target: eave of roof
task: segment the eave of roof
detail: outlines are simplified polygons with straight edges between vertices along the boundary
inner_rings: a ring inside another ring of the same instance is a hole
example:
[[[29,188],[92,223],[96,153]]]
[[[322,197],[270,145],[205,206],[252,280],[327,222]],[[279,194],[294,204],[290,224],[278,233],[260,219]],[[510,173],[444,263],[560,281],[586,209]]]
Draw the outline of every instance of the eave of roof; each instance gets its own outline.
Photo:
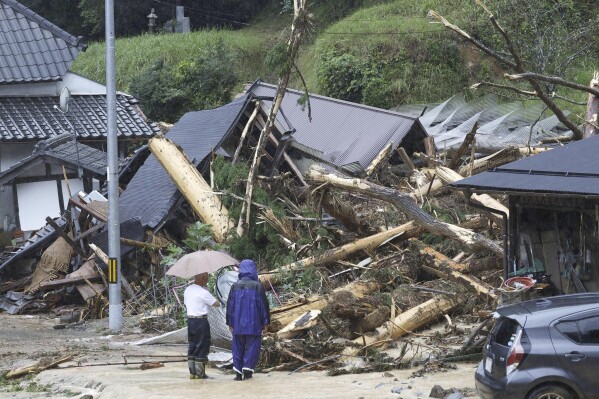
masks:
[[[102,139],[106,138],[106,95],[73,95],[70,100],[68,114],[64,114],[54,107],[59,103],[59,97],[0,97],[0,142],[27,142],[45,140],[71,130],[71,123],[78,138],[87,140]],[[120,138],[150,138],[161,131],[153,122],[146,122],[138,110],[137,101],[133,97],[123,94],[117,94],[117,133]]]
[[[592,197],[599,196],[599,157],[595,154],[599,153],[599,135],[579,141],[507,164],[489,171],[452,183],[451,187],[479,192],[528,193],[536,195],[570,195],[586,197]]]
[[[31,155],[12,166],[8,169],[0,173],[0,185],[6,184],[16,177],[32,167],[41,163],[46,163],[69,166],[75,168],[80,168],[85,172],[95,178],[103,178],[106,174],[106,153],[83,144],[74,142],[70,135],[62,135],[62,141],[57,145],[47,148],[42,145]]]

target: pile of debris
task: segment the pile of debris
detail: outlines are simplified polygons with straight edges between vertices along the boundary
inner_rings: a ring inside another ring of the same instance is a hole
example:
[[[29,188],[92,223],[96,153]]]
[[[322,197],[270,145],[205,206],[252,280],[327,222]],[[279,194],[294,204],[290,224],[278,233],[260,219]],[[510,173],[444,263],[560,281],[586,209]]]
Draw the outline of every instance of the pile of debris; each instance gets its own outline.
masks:
[[[505,278],[505,225],[509,212],[501,198],[472,194],[465,199],[459,191],[447,189],[448,185],[485,169],[520,158],[524,151],[512,146],[483,157],[474,149],[476,122],[458,147],[440,151],[417,118],[313,95],[311,113],[317,124],[305,123],[306,113],[293,102],[294,92],[284,101],[273,96],[274,87],[258,82],[231,104],[212,110],[188,113],[164,135],[154,137],[123,166],[119,204],[124,315],[146,315],[142,322],[144,330],[160,332],[185,325],[180,293],[186,282],[165,275],[165,270],[183,253],[206,248],[225,249],[238,258],[255,258],[261,270],[260,279],[269,292],[272,319],[261,365],[263,369],[292,370],[329,369],[333,374],[352,370],[387,370],[434,360],[439,362],[476,358],[490,327],[489,316],[503,297],[497,289]],[[102,190],[73,195],[62,217],[52,220],[18,247],[6,249],[1,258],[0,307],[10,314],[53,310],[73,322],[107,316],[107,203]],[[281,118],[269,112],[275,102],[282,101]],[[353,140],[347,140],[347,120],[355,127]]]

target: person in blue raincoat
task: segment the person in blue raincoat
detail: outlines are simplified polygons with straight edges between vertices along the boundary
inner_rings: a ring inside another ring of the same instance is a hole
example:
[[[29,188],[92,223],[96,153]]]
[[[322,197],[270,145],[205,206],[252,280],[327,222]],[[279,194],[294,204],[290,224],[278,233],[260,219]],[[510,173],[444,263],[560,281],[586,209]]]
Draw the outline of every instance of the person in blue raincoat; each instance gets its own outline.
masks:
[[[226,322],[232,334],[233,369],[236,374],[235,380],[240,381],[252,378],[255,366],[259,359],[261,344],[262,333],[270,323],[270,314],[268,301],[264,289],[259,281],[255,262],[250,259],[245,259],[240,264],[240,270],[237,282],[233,284],[227,300],[226,313]]]

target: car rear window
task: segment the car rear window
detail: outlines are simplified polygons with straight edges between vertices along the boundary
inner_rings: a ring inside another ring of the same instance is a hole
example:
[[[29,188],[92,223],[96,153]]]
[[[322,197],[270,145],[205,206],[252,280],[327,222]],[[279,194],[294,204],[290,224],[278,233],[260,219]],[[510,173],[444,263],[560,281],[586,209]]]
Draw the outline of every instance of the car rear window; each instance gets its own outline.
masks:
[[[519,324],[515,320],[504,317],[499,319],[494,328],[493,334],[494,336],[494,341],[499,344],[505,346],[511,346],[511,345],[518,330]]]
[[[574,342],[581,343],[580,337],[578,329],[577,322],[575,321],[562,321],[555,325],[555,327],[560,333]]]

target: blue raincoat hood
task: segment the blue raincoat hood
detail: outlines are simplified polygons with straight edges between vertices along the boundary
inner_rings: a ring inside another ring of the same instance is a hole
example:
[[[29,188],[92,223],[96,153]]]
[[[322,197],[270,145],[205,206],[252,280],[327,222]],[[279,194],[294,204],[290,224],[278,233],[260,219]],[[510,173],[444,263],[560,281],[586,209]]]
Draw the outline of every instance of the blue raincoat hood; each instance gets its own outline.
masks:
[[[254,261],[250,259],[246,259],[241,261],[239,268],[240,268],[239,277],[240,281],[243,278],[247,278],[251,279],[255,281],[259,281],[256,266]]]

